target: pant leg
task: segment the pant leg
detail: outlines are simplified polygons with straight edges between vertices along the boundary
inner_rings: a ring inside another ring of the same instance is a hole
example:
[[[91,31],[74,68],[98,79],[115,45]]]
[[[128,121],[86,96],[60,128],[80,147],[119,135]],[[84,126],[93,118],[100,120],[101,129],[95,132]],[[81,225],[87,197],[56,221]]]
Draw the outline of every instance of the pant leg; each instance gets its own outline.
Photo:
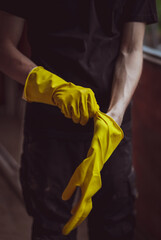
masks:
[[[92,136],[92,131],[87,134],[78,129],[80,127],[74,124],[74,132],[70,121],[65,121],[65,125],[55,127],[60,123],[56,119],[56,115],[50,111],[52,111],[51,107],[45,106],[45,110],[42,109],[40,105],[32,104],[27,111],[26,118],[30,118],[25,123],[25,130],[23,152],[21,162],[20,176],[26,208],[29,215],[33,217],[32,240],[76,240],[76,229],[68,236],[63,236],[61,232],[64,225],[69,219],[71,215],[70,214],[74,197],[67,201],[62,201],[61,196],[67,184],[75,169],[86,156]]]
[[[132,155],[131,132],[131,123],[129,122],[122,126],[125,136],[124,138],[105,165],[102,171],[102,189],[94,196],[93,201],[93,209],[88,219],[89,231],[90,240],[132,240],[134,235],[135,222],[135,218],[134,205],[136,193],[135,182],[135,174],[132,165]]]

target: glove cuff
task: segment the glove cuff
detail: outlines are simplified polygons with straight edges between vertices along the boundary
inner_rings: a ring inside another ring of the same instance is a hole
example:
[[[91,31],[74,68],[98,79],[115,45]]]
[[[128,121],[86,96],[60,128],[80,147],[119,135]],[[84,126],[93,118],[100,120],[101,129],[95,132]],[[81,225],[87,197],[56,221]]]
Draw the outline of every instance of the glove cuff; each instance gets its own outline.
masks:
[[[25,100],[29,102],[31,102],[34,100],[36,100],[31,97],[32,96],[31,91],[34,91],[34,89],[37,89],[36,92],[41,94],[46,92],[46,94],[52,96],[57,87],[61,86],[64,84],[66,84],[66,81],[61,78],[53,73],[45,69],[41,66],[37,66],[30,71],[26,79],[24,90],[22,98]],[[51,97],[49,104],[52,104],[52,99]],[[39,101],[38,98],[37,100]]]
[[[94,119],[96,122],[97,118],[100,118],[105,121],[106,124],[106,121],[107,117],[108,117],[116,128],[117,130],[118,128],[118,132],[119,130],[121,137],[121,141],[124,137],[124,133],[122,129],[116,122],[112,117],[107,114],[104,113],[99,110],[99,111],[96,112]],[[102,117],[105,116],[105,119]]]
[[[23,100],[31,102],[28,98],[27,95],[27,88],[30,77],[32,74],[37,72],[41,69],[45,69],[41,66],[36,66],[38,67],[34,67],[29,73],[26,79],[24,88],[22,98]]]

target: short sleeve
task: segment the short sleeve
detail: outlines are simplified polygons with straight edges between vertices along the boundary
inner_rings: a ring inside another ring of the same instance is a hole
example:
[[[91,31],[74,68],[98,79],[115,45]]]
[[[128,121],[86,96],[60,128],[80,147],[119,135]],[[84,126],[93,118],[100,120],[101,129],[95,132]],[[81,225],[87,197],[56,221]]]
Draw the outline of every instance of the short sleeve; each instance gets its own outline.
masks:
[[[156,7],[156,0],[126,0],[124,11],[124,22],[144,22],[147,24],[157,23],[158,21],[158,19]]]
[[[0,10],[4,11],[17,16],[25,19],[27,18],[27,9],[25,5],[25,1],[13,0],[2,0],[1,4],[0,5]]]

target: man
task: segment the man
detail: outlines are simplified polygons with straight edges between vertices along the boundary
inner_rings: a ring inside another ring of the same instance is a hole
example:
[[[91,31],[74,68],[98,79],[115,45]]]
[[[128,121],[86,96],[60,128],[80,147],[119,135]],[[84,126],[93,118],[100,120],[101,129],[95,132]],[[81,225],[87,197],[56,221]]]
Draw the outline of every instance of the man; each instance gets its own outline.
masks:
[[[102,188],[93,198],[93,209],[88,217],[89,235],[91,240],[105,239],[116,240],[133,240],[134,228],[134,201],[135,197],[134,174],[132,167],[131,144],[131,127],[130,102],[141,75],[143,58],[142,49],[145,25],[157,22],[155,0],[109,0],[105,1],[93,0],[80,1],[68,0],[37,2],[23,2],[6,0],[1,4],[0,25],[0,70],[12,78],[24,85],[27,77],[34,67],[41,66],[67,81],[83,87],[92,89],[95,94],[96,99],[101,111],[112,117],[123,130],[125,137],[102,170]],[[90,112],[96,110],[87,106],[88,115],[85,122],[81,124],[84,117],[84,110],[80,113],[78,118],[73,123],[72,112],[69,120],[62,114],[58,107],[46,104],[33,102],[27,104],[26,109],[24,133],[24,143],[21,166],[21,180],[26,207],[28,212],[33,218],[32,240],[65,239],[76,239],[76,229],[67,236],[62,236],[62,228],[69,219],[73,198],[67,201],[62,201],[61,196],[74,170],[86,156],[93,136],[93,117],[90,118]],[[32,54],[31,59],[27,58],[16,49],[21,36],[25,20],[28,25],[28,37]]]

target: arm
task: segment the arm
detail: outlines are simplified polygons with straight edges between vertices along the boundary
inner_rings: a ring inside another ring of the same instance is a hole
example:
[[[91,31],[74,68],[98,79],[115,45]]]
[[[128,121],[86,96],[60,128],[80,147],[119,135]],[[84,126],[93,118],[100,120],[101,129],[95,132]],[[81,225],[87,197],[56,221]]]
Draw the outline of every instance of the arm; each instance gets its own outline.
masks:
[[[141,74],[142,70],[143,58],[142,48],[145,29],[145,24],[140,22],[128,22],[124,26],[120,51],[116,64],[113,82],[111,99],[109,107],[107,114],[113,118],[119,125],[121,125],[124,114],[127,107],[133,95],[139,81]]]
[[[24,25],[24,19],[21,18],[7,13],[2,11],[0,11],[0,71],[7,75],[13,79],[24,85],[27,76],[31,69],[35,67],[37,65],[34,63],[17,49],[17,46],[21,37]]]
[[[23,30],[24,22],[22,18],[0,11],[0,71],[24,85],[25,85],[24,92],[24,97],[27,101],[34,102],[39,102],[53,105],[59,107],[64,115],[68,118],[72,118],[73,122],[78,123],[85,125],[88,121],[90,117],[93,117],[98,109],[98,106],[94,94],[92,90],[88,88],[84,88],[67,82],[54,74],[40,67],[34,69],[37,65],[20,52],[17,48]],[[90,99],[88,103],[87,104],[87,99]]]

